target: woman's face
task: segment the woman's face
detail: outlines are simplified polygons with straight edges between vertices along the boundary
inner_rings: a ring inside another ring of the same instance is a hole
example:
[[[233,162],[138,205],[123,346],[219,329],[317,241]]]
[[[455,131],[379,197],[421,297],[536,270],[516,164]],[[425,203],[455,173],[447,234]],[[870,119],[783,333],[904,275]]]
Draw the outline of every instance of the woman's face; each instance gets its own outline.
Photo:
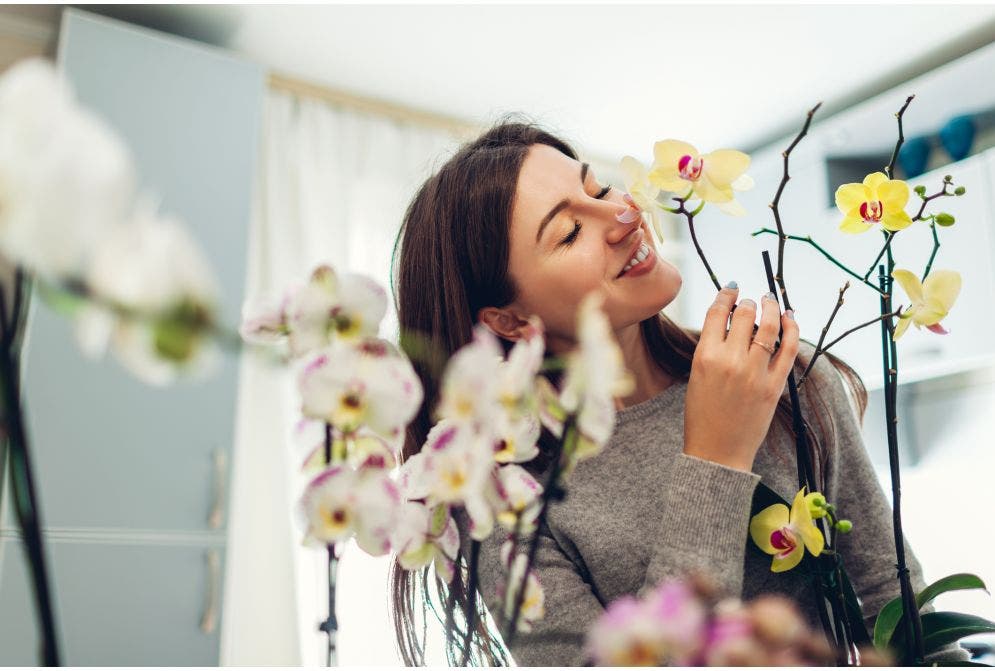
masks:
[[[560,339],[569,342],[574,340],[576,310],[582,298],[593,290],[600,290],[604,297],[604,309],[616,333],[653,315],[674,299],[682,284],[680,274],[674,266],[657,257],[649,226],[639,220],[627,224],[618,222],[616,215],[626,209],[623,193],[614,188],[607,191],[588,167],[547,145],[537,144],[530,147],[518,178],[511,220],[509,271],[519,290],[519,296],[507,308],[521,316],[536,314],[543,320],[550,345]],[[622,273],[630,261],[645,253],[648,246],[648,256],[636,266]]]

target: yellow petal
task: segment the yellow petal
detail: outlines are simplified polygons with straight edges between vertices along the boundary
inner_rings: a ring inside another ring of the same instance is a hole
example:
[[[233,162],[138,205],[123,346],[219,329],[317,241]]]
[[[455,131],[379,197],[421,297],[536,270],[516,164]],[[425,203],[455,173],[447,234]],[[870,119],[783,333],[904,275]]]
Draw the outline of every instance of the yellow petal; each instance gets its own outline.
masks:
[[[879,200],[876,196],[878,186],[889,180],[888,177],[882,172],[876,172],[867,175],[863,181],[863,184],[871,190],[873,200]]]
[[[893,340],[896,341],[902,336],[908,327],[911,322],[911,318],[906,317],[904,318],[900,318],[898,322],[893,335]]]
[[[792,569],[800,563],[804,555],[804,544],[798,544],[785,558],[774,557],[771,568],[772,572],[783,572]]]
[[[751,519],[749,529],[751,538],[761,550],[769,554],[775,554],[780,551],[770,543],[771,533],[787,525],[789,521],[789,512],[786,505],[778,503],[765,508]]]
[[[859,212],[859,208],[849,212],[839,226],[839,230],[846,233],[857,234],[865,232],[871,228],[871,225],[864,221]]]
[[[895,269],[891,275],[901,286],[914,305],[922,304],[924,301],[923,287],[914,273],[903,269]]]
[[[908,186],[904,181],[898,180],[887,180],[877,186],[877,199],[881,201],[887,211],[891,209],[898,210],[903,210],[909,200],[909,190]]]
[[[947,316],[948,310],[934,300],[927,298],[926,303],[911,316],[913,321],[917,326],[929,326],[937,323]]]
[[[837,190],[835,196],[835,202],[840,211],[848,215],[854,211],[858,212],[861,205],[871,199],[871,194],[868,188],[861,184],[855,183],[841,185]]]
[[[631,156],[624,156],[621,160],[620,167],[627,190],[631,192],[634,186],[645,181],[647,177],[647,171],[641,162]]]
[[[903,209],[889,209],[889,205],[885,205],[885,213],[882,218],[881,224],[886,230],[895,231],[901,230],[911,225],[912,221],[909,215]]]
[[[746,154],[737,150],[721,149],[709,153],[703,156],[703,172],[713,184],[721,188],[730,185],[746,171],[750,164],[750,157]]]
[[[655,142],[654,149],[654,161],[653,168],[657,168],[665,166],[672,166],[676,172],[680,160],[683,156],[688,155],[693,159],[697,159],[700,156],[694,146],[682,141],[671,139]]]
[[[922,286],[925,295],[930,303],[934,302],[948,311],[952,307],[960,292],[962,280],[959,272],[947,270],[933,270],[926,278]]]
[[[733,201],[718,203],[717,205],[718,209],[724,213],[731,216],[743,216],[746,214],[746,210],[738,201],[732,200]]]
[[[748,175],[744,174],[734,180],[731,185],[735,191],[742,191],[752,189],[755,185],[753,178]]]
[[[732,188],[730,184],[717,184],[711,181],[707,173],[703,171],[697,181],[693,182],[694,186],[694,192],[697,197],[706,202],[719,203],[727,202],[733,200],[734,196]]]
[[[648,175],[648,182],[654,187],[660,190],[673,193],[677,193],[683,196],[691,185],[691,182],[680,177],[679,172],[676,167],[661,166],[652,168]]]
[[[818,556],[824,547],[824,538],[822,534],[813,522],[804,487],[795,496],[790,514],[790,526],[801,538],[804,544],[814,556]]]

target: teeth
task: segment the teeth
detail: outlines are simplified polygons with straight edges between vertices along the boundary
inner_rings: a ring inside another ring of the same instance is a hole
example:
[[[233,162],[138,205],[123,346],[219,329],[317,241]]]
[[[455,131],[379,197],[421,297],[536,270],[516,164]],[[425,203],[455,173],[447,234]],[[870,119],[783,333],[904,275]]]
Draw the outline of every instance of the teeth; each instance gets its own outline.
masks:
[[[650,251],[649,247],[643,242],[633,257],[626,265],[623,271],[623,274],[636,265],[644,260],[649,255]]]

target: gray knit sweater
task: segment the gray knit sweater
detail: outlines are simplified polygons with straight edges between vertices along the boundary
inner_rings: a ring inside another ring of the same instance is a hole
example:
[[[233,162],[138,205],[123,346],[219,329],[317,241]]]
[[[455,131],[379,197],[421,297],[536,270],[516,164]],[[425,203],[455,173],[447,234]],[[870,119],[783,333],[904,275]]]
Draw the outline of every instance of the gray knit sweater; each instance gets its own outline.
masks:
[[[683,454],[683,432],[686,382],[676,382],[651,399],[619,411],[614,436],[600,454],[579,463],[566,482],[567,498],[550,506],[547,526],[541,530],[535,565],[545,596],[545,616],[530,633],[517,634],[511,654],[521,666],[583,665],[583,636],[613,599],[654,587],[662,578],[691,569],[707,569],[729,593],[747,599],[772,591],[789,595],[800,605],[814,630],[821,631],[809,583],[799,571],[776,574],[770,570],[771,557],[748,549],[751,502],[756,485],[761,481],[790,502],[798,489],[794,442],[774,425],[758,453],[751,473]],[[842,378],[825,358],[819,358],[809,383],[820,382],[829,411],[803,404],[809,423],[816,426],[815,411],[831,418],[836,438],[827,470],[826,499],[835,504],[840,515],[855,522],[851,533],[839,536],[838,545],[872,631],[874,617],[886,602],[898,595],[891,510],[865,450],[858,421],[844,391]],[[496,613],[496,587],[503,574],[498,551],[508,532],[498,528],[481,546],[479,561],[479,591],[492,613]],[[920,565],[906,542],[906,552],[916,592],[924,587]],[[462,514],[457,515],[466,554],[469,547]],[[943,652],[961,659],[968,658],[955,644]],[[810,357],[813,346],[802,342],[802,354]]]

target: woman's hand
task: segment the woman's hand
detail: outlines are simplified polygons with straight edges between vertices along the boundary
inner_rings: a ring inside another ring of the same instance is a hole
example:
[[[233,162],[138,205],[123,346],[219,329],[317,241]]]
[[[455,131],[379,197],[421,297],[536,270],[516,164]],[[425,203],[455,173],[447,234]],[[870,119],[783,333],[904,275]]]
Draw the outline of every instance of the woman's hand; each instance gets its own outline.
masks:
[[[798,350],[799,328],[790,314],[780,315],[777,302],[769,295],[762,298],[762,312],[757,333],[753,333],[757,307],[753,300],[745,299],[734,310],[728,334],[726,325],[738,295],[737,288],[723,288],[707,312],[692,363],[686,396],[684,446],[686,454],[750,472],[757,452],[768,431],[778,401],[782,394]],[[758,342],[773,346],[778,337],[779,325],[783,330],[780,347],[773,356]]]

